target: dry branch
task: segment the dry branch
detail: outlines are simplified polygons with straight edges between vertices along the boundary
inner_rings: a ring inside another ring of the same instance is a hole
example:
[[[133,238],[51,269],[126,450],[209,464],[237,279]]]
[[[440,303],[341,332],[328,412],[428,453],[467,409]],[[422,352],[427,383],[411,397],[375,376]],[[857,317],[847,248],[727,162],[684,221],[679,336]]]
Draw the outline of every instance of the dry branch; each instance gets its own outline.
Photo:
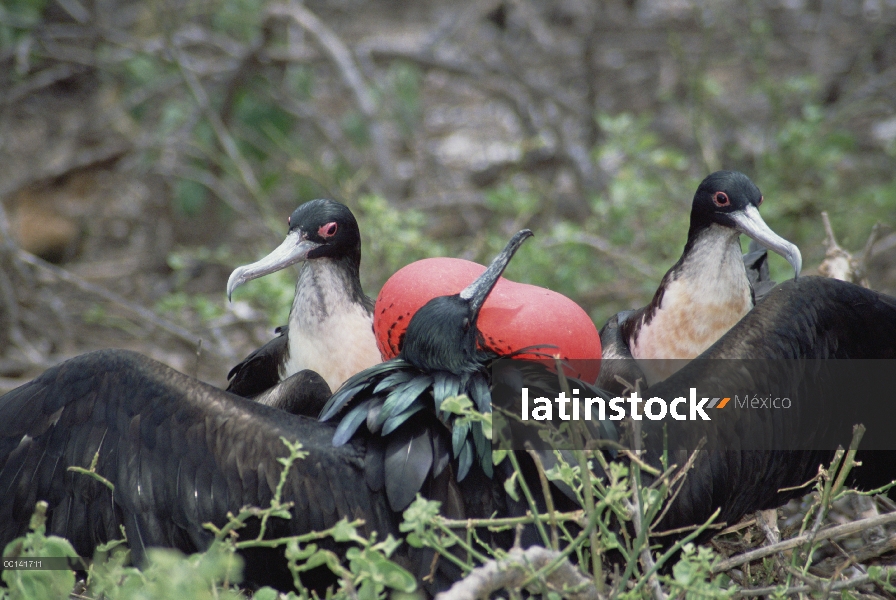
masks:
[[[260,184],[247,160],[242,156],[235,141],[218,113],[213,109],[208,95],[195,73],[188,67],[186,58],[179,49],[172,47],[172,55],[183,77],[196,101],[208,120],[219,142],[227,155],[236,167],[245,186],[256,202],[267,224],[272,228],[277,220],[272,213],[270,203],[266,200]]]
[[[16,252],[16,258],[27,264],[38,268],[60,281],[70,284],[85,292],[99,296],[108,301],[132,312],[148,323],[178,338],[192,346],[198,343],[199,337],[188,330],[158,315],[154,312],[144,307],[129,301],[123,297],[111,291],[88,282],[66,270],[51,264],[19,248]],[[217,345],[207,344],[206,350],[218,358],[230,360],[231,356]]]
[[[367,123],[371,137],[373,149],[379,172],[387,190],[393,189],[394,181],[392,166],[395,162],[392,157],[385,132],[377,117],[377,106],[373,95],[364,79],[348,46],[322,21],[313,12],[295,1],[288,4],[276,4],[269,8],[268,15],[272,17],[289,17],[316,39],[335,64],[344,82],[350,90],[357,106]]]
[[[825,592],[831,592],[849,589],[853,589],[859,586],[873,582],[871,576],[866,574],[844,581],[834,583],[825,589],[822,585],[808,584],[786,588],[782,586],[748,589],[743,589],[736,592],[733,597],[750,597],[772,595],[792,595],[803,594],[814,591]],[[896,570],[888,569],[882,573],[882,577],[892,576],[896,574]]]
[[[464,600],[488,598],[494,591],[517,588],[529,577],[532,572],[549,564],[558,557],[559,553],[540,547],[534,546],[524,550],[517,548],[512,549],[506,558],[498,561],[492,560],[470,572],[465,578],[457,582],[447,591],[436,596],[437,600]],[[563,560],[557,569],[545,577],[541,584],[553,590],[565,590],[563,597],[575,600],[597,600],[599,596],[592,582],[574,567],[568,560]]]
[[[712,573],[720,573],[739,566],[782,551],[789,550],[808,542],[811,538],[811,532],[806,534],[732,557],[719,563],[712,569]],[[864,530],[869,528],[896,522],[896,513],[889,513],[884,515],[868,518],[819,531],[814,537],[815,541],[841,538]]]

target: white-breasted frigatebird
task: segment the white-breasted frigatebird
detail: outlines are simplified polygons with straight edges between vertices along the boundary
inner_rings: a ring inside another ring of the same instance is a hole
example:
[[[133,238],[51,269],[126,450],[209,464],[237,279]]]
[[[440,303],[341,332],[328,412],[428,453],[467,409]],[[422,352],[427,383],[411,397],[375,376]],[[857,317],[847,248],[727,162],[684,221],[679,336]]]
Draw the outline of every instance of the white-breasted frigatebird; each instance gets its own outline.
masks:
[[[602,355],[606,363],[597,385],[615,390],[619,385],[614,376],[619,375],[631,383],[642,375],[648,385],[664,379],[705,350],[744,316],[755,304],[755,292],[747,273],[739,239],[744,234],[782,256],[792,265],[796,277],[800,273],[802,262],[799,248],[771,231],[758,212],[764,198],[755,184],[744,174],[734,171],[718,171],[705,178],[700,184],[693,199],[687,240],[681,258],[666,272],[649,305],[636,310],[618,313],[601,329]],[[762,269],[761,252],[749,254],[752,269]],[[770,286],[763,281],[763,293]]]
[[[381,361],[372,329],[372,300],[365,295],[360,284],[361,240],[358,223],[348,207],[332,200],[318,199],[301,204],[289,218],[289,230],[285,240],[271,253],[257,262],[239,267],[232,272],[227,284],[228,297],[242,284],[303,261],[287,326],[278,328],[279,336],[250,355],[230,371],[228,391],[283,408],[284,390],[270,388],[306,369],[320,375],[331,390],[335,390],[350,376]],[[302,379],[290,385],[290,389],[305,386],[311,374],[303,374]]]

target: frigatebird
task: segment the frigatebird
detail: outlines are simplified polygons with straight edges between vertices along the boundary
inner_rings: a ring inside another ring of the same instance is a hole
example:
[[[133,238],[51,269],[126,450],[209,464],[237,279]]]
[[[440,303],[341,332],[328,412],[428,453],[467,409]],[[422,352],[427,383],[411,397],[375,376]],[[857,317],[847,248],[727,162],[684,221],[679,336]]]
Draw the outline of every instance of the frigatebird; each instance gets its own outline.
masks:
[[[230,371],[228,391],[278,406],[304,384],[304,378],[285,389],[271,390],[275,385],[306,369],[320,375],[331,390],[335,390],[350,376],[381,361],[372,329],[373,301],[363,293],[360,281],[361,241],[358,223],[348,207],[332,200],[318,199],[301,204],[288,219],[289,231],[284,241],[272,252],[255,263],[239,267],[232,272],[227,284],[228,297],[242,284],[303,261],[287,326],[277,328],[278,337],[252,353]]]
[[[500,355],[483,347],[482,335],[477,326],[478,313],[515,252],[533,232],[523,229],[515,235],[482,275],[456,295],[434,297],[414,314],[408,325],[398,357],[356,374],[330,398],[320,417],[325,422],[342,413],[333,443],[338,446],[347,443],[363,425],[368,433],[383,437],[386,445],[385,469],[386,491],[393,510],[403,510],[427,482],[438,478],[454,458],[457,462],[456,479],[462,482],[474,465],[490,479],[493,474],[491,440],[486,438],[479,422],[457,424],[455,415],[442,410],[443,401],[464,393],[480,412],[491,412],[491,365]]]
[[[673,461],[680,466],[687,462],[687,453],[705,438],[707,448],[699,455],[658,531],[703,523],[717,507],[722,510],[717,522],[734,523],[752,511],[776,507],[808,491],[803,485],[817,475],[820,466],[827,466],[837,445],[849,446],[853,425],[861,423],[868,428],[856,456],[863,466],[853,469],[853,484],[862,489],[874,489],[896,479],[896,449],[892,437],[896,414],[890,401],[896,380],[896,298],[849,283],[821,277],[804,277],[783,282],[710,348],[667,379],[650,387],[645,395],[663,398],[688,397],[690,390],[733,398],[723,409],[710,408],[711,421],[678,422],[644,421],[646,460],[657,466],[666,443]],[[791,402],[776,405],[768,395]],[[744,403],[747,391],[753,396]]]
[[[734,325],[755,305],[756,295],[751,279],[761,284],[760,293],[767,293],[769,286],[762,253],[754,250],[742,257],[739,236],[744,233],[760,244],[780,254],[792,265],[796,277],[800,273],[802,262],[799,248],[773,232],[765,223],[758,210],[763,201],[762,193],[746,175],[733,171],[718,171],[708,176],[700,183],[693,199],[687,240],[681,257],[665,274],[650,303],[640,309],[618,313],[601,329],[602,355],[606,364],[596,384],[611,390],[618,390],[617,375],[631,383],[640,378],[649,386],[667,377],[704,351]],[[747,261],[751,270],[760,271],[751,278],[744,268]]]

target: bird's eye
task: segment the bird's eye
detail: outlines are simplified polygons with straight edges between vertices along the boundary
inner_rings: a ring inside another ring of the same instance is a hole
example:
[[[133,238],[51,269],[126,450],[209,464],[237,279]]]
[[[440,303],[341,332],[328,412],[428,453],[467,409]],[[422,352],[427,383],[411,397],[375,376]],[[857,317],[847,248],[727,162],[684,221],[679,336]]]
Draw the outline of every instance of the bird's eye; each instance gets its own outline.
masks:
[[[764,197],[761,196],[757,204],[757,207],[762,205],[763,201],[764,201]]]
[[[719,207],[725,207],[730,205],[730,200],[726,193],[720,191],[714,193],[712,197],[714,204]]]
[[[336,234],[338,227],[336,222],[331,222],[321,226],[318,231],[318,235],[323,238],[329,238]]]
[[[289,216],[287,220],[288,226],[291,226],[291,216]]]

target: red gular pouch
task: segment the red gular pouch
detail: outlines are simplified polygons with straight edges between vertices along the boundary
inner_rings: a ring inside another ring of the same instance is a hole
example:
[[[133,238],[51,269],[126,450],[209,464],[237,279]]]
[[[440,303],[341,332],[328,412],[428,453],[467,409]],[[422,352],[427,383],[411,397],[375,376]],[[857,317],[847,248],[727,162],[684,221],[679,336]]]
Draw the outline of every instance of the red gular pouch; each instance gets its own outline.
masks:
[[[536,354],[523,353],[518,358],[544,359],[556,355],[569,362],[568,375],[592,384],[596,380],[600,369],[601,345],[599,333],[587,313],[573,301],[562,294],[537,286],[514,282],[501,277],[483,305],[476,322],[486,349],[505,356],[525,348],[535,347]],[[413,315],[432,298],[457,294],[483,273],[487,267],[466,260],[451,258],[431,258],[415,262],[399,270],[385,283],[377,298],[374,311],[374,331],[378,347],[385,361],[399,355],[405,331]]]

